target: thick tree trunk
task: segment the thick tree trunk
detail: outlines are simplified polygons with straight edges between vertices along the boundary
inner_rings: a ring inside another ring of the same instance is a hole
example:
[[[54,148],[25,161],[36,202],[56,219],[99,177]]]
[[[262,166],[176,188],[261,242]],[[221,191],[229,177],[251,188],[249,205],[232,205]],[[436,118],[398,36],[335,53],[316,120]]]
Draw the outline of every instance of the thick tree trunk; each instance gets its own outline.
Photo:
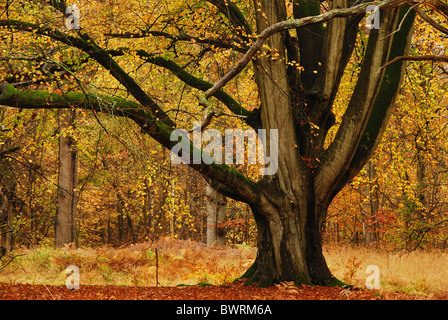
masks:
[[[348,180],[340,178],[347,174],[356,174],[362,167],[348,167],[356,150],[381,83],[381,73],[376,73],[387,60],[391,44],[390,34],[396,27],[398,19],[398,9],[382,14],[381,29],[371,34],[358,85],[354,91],[348,112],[344,116],[345,123],[339,130],[335,140],[329,148],[323,149],[322,141],[316,142],[312,127],[318,127],[324,137],[331,124],[326,124],[334,94],[351,50],[343,51],[344,63],[339,60],[340,43],[354,44],[356,29],[343,37],[343,33],[334,41],[330,36],[325,51],[324,61],[323,70],[328,79],[317,79],[327,93],[322,99],[312,100],[312,92],[305,92],[292,81],[285,64],[294,46],[286,33],[273,35],[266,40],[267,50],[262,51],[254,62],[254,71],[260,99],[260,116],[263,129],[278,129],[278,171],[272,176],[266,176],[258,185],[260,192],[257,202],[250,203],[258,228],[258,254],[253,265],[242,277],[247,279],[247,283],[257,282],[261,286],[268,286],[275,282],[284,281],[322,285],[344,285],[333,277],[326,263],[322,250],[322,226],[326,216],[328,206],[336,194],[341,190]],[[259,0],[256,21],[259,32],[287,17],[283,1]],[[339,20],[330,22],[329,31],[347,30],[347,21]],[[403,52],[409,44],[406,40],[412,20],[402,35],[396,36],[404,39],[399,45]],[[399,66],[394,84],[399,84],[402,70]],[[303,101],[291,98],[294,94],[308,98]],[[333,5],[347,6],[342,0]],[[312,82],[308,76],[306,88],[310,87]],[[308,50],[299,41],[300,50]],[[297,10],[307,10],[301,4]],[[382,107],[389,110],[390,103]],[[285,55],[285,43],[289,51]],[[319,13],[318,6],[313,10]]]
[[[241,278],[246,279],[247,285],[256,282],[260,286],[268,286],[283,281],[293,281],[297,284],[301,283],[323,285],[335,285],[343,283],[333,277],[326,263],[322,250],[321,224],[314,217],[320,217],[323,212],[310,202],[306,206],[310,212],[302,212],[292,204],[288,205],[289,200],[285,199],[285,206],[274,210],[266,210],[262,207],[252,207],[258,229],[258,237],[257,241],[258,251],[255,262]],[[301,224],[299,217],[304,215],[308,217],[306,224]]]
[[[70,243],[76,244],[76,229],[77,183],[77,152],[75,142],[71,136],[65,131],[73,125],[75,114],[75,110],[60,109],[58,113],[60,124],[61,134],[59,140],[59,156],[58,179],[58,204],[55,225],[55,246],[60,247]]]
[[[265,56],[261,55],[253,64],[261,103],[261,120],[264,128],[278,130],[278,171],[273,176],[265,176],[260,185],[261,192],[259,201],[250,204],[258,227],[258,254],[252,267],[242,276],[249,283],[257,282],[259,286],[268,286],[281,281],[292,281],[298,283],[329,285],[337,283],[327,266],[322,250],[321,226],[325,217],[327,205],[316,203],[315,186],[312,164],[304,162],[302,152],[306,152],[308,146],[301,147],[297,137],[303,134],[298,128],[301,118],[294,119],[298,106],[291,103],[291,85],[288,81],[284,47],[285,41],[285,34],[277,34],[266,40],[269,49]],[[276,22],[286,19],[286,10],[282,1],[272,5],[271,0],[260,0],[264,12],[257,14],[257,29],[262,30]],[[271,150],[269,143],[277,143],[268,138],[266,149]],[[278,59],[271,59],[272,51],[278,55]]]

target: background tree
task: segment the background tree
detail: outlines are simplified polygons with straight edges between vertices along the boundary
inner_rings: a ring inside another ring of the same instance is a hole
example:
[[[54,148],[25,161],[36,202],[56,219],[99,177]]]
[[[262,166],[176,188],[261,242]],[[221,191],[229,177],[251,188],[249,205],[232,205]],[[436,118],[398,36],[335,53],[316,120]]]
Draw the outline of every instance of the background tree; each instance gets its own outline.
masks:
[[[214,242],[218,245],[225,245],[225,229],[221,227],[222,223],[226,220],[226,198],[210,186],[206,184],[207,210],[207,234],[206,243],[211,246]]]
[[[59,155],[58,178],[57,208],[55,220],[55,247],[62,247],[69,243],[77,244],[76,227],[77,195],[78,180],[77,169],[77,153],[76,144],[70,132],[73,128],[76,115],[75,110],[65,109],[60,109],[58,112],[59,128],[60,132],[59,141]]]

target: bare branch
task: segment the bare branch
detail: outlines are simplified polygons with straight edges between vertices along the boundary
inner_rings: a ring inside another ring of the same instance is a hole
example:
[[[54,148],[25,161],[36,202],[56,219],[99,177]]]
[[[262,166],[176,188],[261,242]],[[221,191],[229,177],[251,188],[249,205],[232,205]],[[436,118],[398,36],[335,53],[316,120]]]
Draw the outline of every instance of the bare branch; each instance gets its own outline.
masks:
[[[206,0],[210,3],[216,6],[221,12],[223,14],[227,17],[243,40],[246,40],[247,36],[248,35],[252,34],[252,30],[245,18],[239,9],[235,4],[230,1],[222,0]],[[245,34],[241,33],[244,31]]]
[[[386,36],[381,39],[381,40],[385,40],[383,39],[390,37],[394,34],[400,31],[404,22],[405,21],[407,16],[408,16],[412,9],[418,9],[418,6],[424,3],[424,0],[418,2],[408,9],[406,13],[401,20],[399,25],[398,28]]]
[[[398,61],[404,60],[421,61],[429,61],[444,62],[448,63],[448,56],[438,55],[425,55],[421,56],[400,56],[396,57],[385,64],[379,69],[381,70]]]
[[[448,29],[442,26],[435,21],[422,10],[421,9],[417,7],[416,9],[415,7],[416,12],[420,15],[420,17],[430,24],[432,26],[443,33],[448,34]]]
[[[229,49],[233,49],[243,53],[247,51],[247,48],[241,47],[242,46],[223,41],[215,39],[198,37],[185,34],[179,35],[173,35],[165,32],[159,31],[144,31],[139,33],[128,32],[122,33],[106,33],[105,36],[117,38],[141,38],[151,36],[158,36],[177,41],[186,41],[198,43],[202,44],[206,44],[221,48]]]

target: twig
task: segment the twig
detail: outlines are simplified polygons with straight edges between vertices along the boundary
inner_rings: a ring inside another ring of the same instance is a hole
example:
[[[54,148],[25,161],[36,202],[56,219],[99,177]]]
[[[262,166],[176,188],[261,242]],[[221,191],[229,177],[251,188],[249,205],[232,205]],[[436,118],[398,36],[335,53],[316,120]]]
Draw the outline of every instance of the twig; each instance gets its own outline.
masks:
[[[343,248],[341,252],[343,252],[346,248],[352,241],[354,238],[358,233],[358,231],[355,231],[347,242]]]
[[[45,284],[44,286],[50,294],[53,300],[56,300],[54,296],[53,296],[51,292]]]
[[[380,71],[393,63],[394,63],[401,60],[405,60],[422,61],[428,60],[440,62],[444,62],[448,63],[448,56],[438,55],[425,55],[423,56],[400,56],[396,57],[379,68],[379,72]]]
[[[419,8],[415,8],[416,12],[420,15],[420,17],[430,24],[432,26],[443,33],[448,34],[448,29],[442,26],[434,20]]]
[[[156,262],[156,286],[157,288],[160,283],[159,282],[158,272],[159,268],[158,263],[158,248],[155,248]]]
[[[403,17],[397,29],[388,35],[384,37],[381,39],[379,40],[383,40],[387,38],[400,31],[403,24],[406,19],[406,18],[411,11],[411,10],[420,5],[424,3],[425,1],[426,0],[422,0],[414,5],[408,9],[406,13]]]

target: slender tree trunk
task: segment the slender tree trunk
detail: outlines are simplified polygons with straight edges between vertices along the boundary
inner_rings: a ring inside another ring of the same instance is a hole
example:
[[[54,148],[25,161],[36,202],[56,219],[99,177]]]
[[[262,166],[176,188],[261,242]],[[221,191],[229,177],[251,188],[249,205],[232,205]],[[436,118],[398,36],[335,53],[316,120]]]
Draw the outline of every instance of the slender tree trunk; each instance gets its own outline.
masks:
[[[56,214],[55,229],[55,247],[62,247],[66,244],[71,243],[77,244],[76,231],[77,181],[77,154],[76,145],[74,140],[68,131],[74,124],[75,114],[75,110],[67,109],[58,109],[59,125],[61,132],[59,139],[59,156],[58,179],[58,205]]]
[[[427,205],[425,194],[426,188],[426,166],[424,156],[424,148],[418,144],[418,136],[421,135],[421,131],[419,130],[416,137],[415,141],[415,145],[417,152],[416,158],[417,162],[416,179],[417,177],[417,198],[420,203],[419,208],[415,210],[416,212],[416,217],[419,221],[424,219],[424,211]]]
[[[3,254],[10,251],[12,248],[12,205],[13,207],[12,201],[9,196],[7,196],[0,188],[0,249],[3,249]]]
[[[117,213],[118,211],[117,220],[117,231],[118,241],[121,245],[125,238],[125,231],[124,214],[125,216],[124,209],[124,201],[118,189],[116,189],[117,191],[117,199],[118,197],[117,206]]]
[[[364,195],[369,200],[364,202],[363,209],[363,230],[364,238],[366,243],[370,243],[378,240],[377,226],[378,224],[376,221],[376,214],[378,210],[379,200],[378,190],[375,182],[377,175],[376,169],[374,164],[370,160],[366,167],[366,173],[368,177],[368,182],[364,188]]]
[[[127,224],[126,237],[126,242],[134,243],[136,239],[135,237],[135,233],[133,224],[131,216],[129,213],[130,212],[126,212],[126,220]]]
[[[206,244],[211,246],[215,241],[217,245],[225,245],[225,231],[218,227],[219,223],[225,221],[226,206],[226,197],[220,194],[210,186],[211,185],[206,184],[207,213]]]
[[[5,244],[5,246],[4,246],[7,251],[11,251],[13,247],[13,232],[12,215],[13,201],[9,200],[7,204],[7,211],[6,226],[8,231],[6,235]]]
[[[175,202],[175,182],[173,178],[171,181],[171,195],[170,199],[171,205],[171,212],[169,216],[169,233],[171,237],[174,237],[174,229],[175,229],[174,225],[176,213]]]
[[[144,195],[143,214],[143,232],[144,236],[148,237],[150,235],[152,226],[152,222],[151,209],[152,205],[151,188],[149,183],[149,179],[145,176],[144,183],[144,189],[145,197]]]

